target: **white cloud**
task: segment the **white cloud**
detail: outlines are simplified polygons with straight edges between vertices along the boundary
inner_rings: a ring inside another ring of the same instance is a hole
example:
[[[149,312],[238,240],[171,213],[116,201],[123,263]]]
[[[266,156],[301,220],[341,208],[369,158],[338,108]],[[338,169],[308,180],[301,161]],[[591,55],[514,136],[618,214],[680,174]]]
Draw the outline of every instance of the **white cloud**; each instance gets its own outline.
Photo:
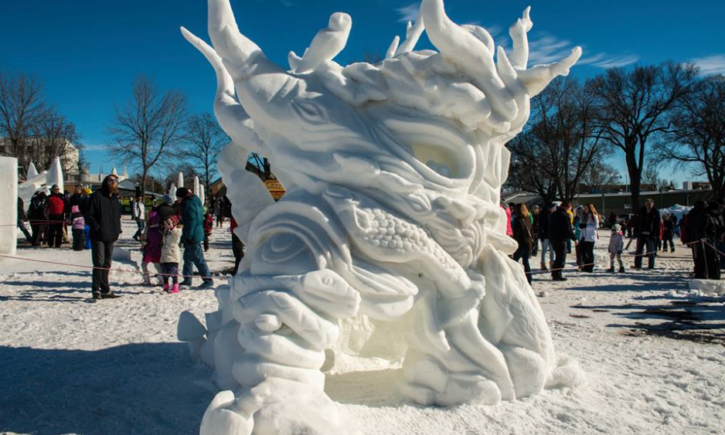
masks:
[[[595,67],[606,69],[623,67],[635,63],[639,60],[639,56],[633,55],[615,55],[611,56],[605,53],[599,53],[582,59],[577,63],[581,65],[591,65]]]
[[[567,56],[570,53],[572,46],[571,42],[567,40],[561,40],[551,35],[543,34],[540,38],[530,40],[529,45],[530,54],[529,55],[529,61],[530,65],[549,64],[560,60]]]
[[[530,39],[529,46],[530,50],[529,61],[529,65],[548,64],[561,60],[570,54],[574,46],[569,40],[564,39],[560,39],[550,34],[545,33],[541,33],[535,38]],[[612,55],[605,53],[596,53],[583,57],[577,65],[590,65],[594,67],[605,69],[623,67],[634,63],[639,60],[639,56],[631,54]]]
[[[697,65],[700,69],[700,73],[703,75],[720,75],[725,74],[725,55],[714,55],[701,58],[695,58],[690,61]]]
[[[469,24],[481,26],[493,37],[495,38],[500,34],[504,31],[503,30],[501,26],[496,25],[486,26],[482,26],[478,21],[474,22],[469,23]]]
[[[84,144],[82,149],[86,152],[94,152],[107,151],[109,147],[105,144]]]
[[[406,6],[396,9],[396,10],[400,15],[399,22],[416,21],[418,17],[420,8],[420,3],[413,3]]]

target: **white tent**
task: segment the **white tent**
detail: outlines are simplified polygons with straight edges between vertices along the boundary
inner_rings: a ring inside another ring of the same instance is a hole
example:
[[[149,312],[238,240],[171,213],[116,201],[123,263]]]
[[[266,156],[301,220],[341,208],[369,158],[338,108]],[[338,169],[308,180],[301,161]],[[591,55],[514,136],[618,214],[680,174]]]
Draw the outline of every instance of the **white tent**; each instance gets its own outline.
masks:
[[[691,207],[678,205],[678,203],[668,208],[663,209],[659,210],[662,217],[666,214],[677,216],[678,222],[682,220],[685,215],[693,208]]]

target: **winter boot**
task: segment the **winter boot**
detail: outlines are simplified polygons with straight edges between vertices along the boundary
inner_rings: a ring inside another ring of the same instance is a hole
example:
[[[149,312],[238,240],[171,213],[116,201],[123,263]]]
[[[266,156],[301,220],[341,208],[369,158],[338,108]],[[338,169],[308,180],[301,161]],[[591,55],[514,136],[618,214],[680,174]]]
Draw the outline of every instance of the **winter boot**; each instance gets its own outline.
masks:
[[[180,284],[177,283],[173,284],[172,291],[170,292],[175,293],[179,293],[179,285]]]
[[[609,273],[614,273],[615,271],[614,265],[611,265],[611,266],[608,270]]]
[[[163,290],[165,293],[169,293],[169,285],[170,284],[166,283],[164,284],[163,285]]]
[[[549,263],[549,268],[552,269],[554,268],[554,263],[555,262],[551,261]]]
[[[620,267],[618,272],[621,273],[625,273],[625,269],[624,266],[622,266]]]
[[[548,270],[545,262],[541,262],[541,270]]]

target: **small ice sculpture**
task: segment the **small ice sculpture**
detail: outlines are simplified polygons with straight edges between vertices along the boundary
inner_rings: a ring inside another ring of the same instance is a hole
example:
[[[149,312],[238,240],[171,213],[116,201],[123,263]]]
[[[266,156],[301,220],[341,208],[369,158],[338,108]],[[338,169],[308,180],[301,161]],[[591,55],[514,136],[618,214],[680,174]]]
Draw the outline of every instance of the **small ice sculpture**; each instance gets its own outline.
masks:
[[[408,25],[405,41],[396,38],[380,64],[356,63],[344,67],[332,61],[348,41],[352,20],[347,14],[335,13],[302,56],[289,53],[289,71],[270,62],[256,44],[239,32],[228,0],[209,0],[209,31],[213,48],[182,28],[185,37],[205,55],[216,71],[218,83],[215,105],[217,120],[233,141],[221,153],[219,165],[239,226],[235,233],[247,244],[247,254],[231,284],[215,290],[220,309],[207,315],[205,335],[187,315],[179,323],[180,337],[188,337],[194,351],[215,370],[213,381],[221,390],[204,415],[201,434],[346,433],[334,403],[323,393],[325,353],[344,335],[350,342],[363,342],[366,334],[339,329],[343,318],[392,323],[391,331],[403,331],[408,347],[399,383],[402,392],[421,405],[490,404],[538,393],[545,387],[576,382],[577,363],[556,358],[546,320],[520,265],[509,259],[517,244],[505,234],[506,216],[499,206],[500,189],[507,176],[510,155],[504,144],[521,131],[530,114],[530,100],[559,75],[566,75],[582,53],[578,47],[561,62],[528,68],[528,33],[532,26],[528,8],[510,29],[514,48],[507,54],[481,26],[454,24],[446,15],[442,0],[423,0],[418,21]],[[268,157],[288,194],[276,204],[257,177],[245,170],[249,150]],[[413,51],[424,29],[437,50]]]

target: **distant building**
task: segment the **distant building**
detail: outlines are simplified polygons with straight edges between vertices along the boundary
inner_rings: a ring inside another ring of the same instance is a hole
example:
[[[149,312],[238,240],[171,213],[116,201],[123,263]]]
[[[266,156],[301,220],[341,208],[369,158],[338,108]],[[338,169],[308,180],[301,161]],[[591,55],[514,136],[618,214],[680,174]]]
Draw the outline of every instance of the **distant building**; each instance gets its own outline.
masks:
[[[711,186],[709,182],[693,181],[684,181],[683,184],[683,190],[710,190]]]
[[[636,213],[638,208],[632,206],[630,193],[626,192],[616,193],[584,194],[576,195],[572,201],[573,206],[590,203],[594,204],[600,214],[605,215],[612,213],[623,215]],[[645,200],[650,199],[654,201],[657,208],[668,208],[675,205],[688,206],[693,205],[695,201],[700,200],[708,201],[713,199],[715,194],[712,190],[700,189],[690,189],[686,190],[652,191],[640,191],[640,201],[643,205]],[[512,202],[516,204],[523,203],[530,207],[536,204],[543,205],[543,200],[538,194],[523,192],[513,192],[502,196],[502,200],[507,203]]]

